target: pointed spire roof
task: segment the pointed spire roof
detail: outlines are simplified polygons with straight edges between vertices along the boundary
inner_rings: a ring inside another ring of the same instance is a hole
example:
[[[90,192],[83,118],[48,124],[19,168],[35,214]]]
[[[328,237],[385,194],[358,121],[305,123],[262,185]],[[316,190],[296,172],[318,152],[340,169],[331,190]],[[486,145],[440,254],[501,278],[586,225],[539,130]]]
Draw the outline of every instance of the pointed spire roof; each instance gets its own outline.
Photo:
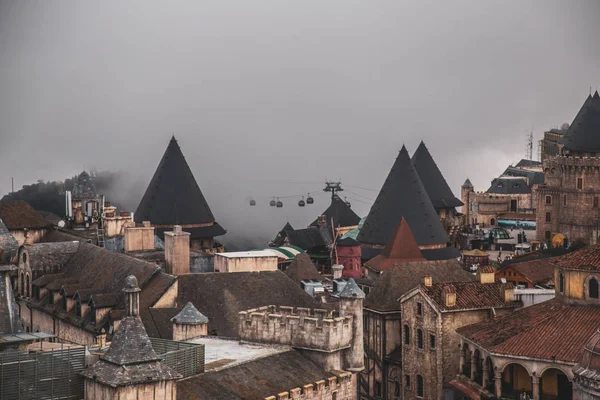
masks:
[[[337,295],[337,297],[342,298],[347,298],[351,299],[360,298],[364,298],[365,294],[358,286],[353,278],[350,278],[342,290]]]
[[[346,202],[336,195],[332,200],[330,206],[321,214],[326,216],[327,225],[330,226],[332,218],[333,218],[334,227],[342,226],[340,227],[357,226],[361,219],[346,203]],[[318,219],[317,219],[309,226],[318,226]]]
[[[192,303],[188,301],[188,302],[181,311],[181,312],[171,319],[172,322],[178,324],[191,325],[195,325],[204,324],[209,322],[208,318],[199,311]]]
[[[297,254],[285,271],[284,273],[291,279],[298,283],[299,283],[303,280],[322,280],[323,278],[316,268],[309,256],[305,251],[301,253]]]
[[[415,239],[418,245],[446,244],[448,239],[446,232],[440,221],[438,216],[405,147],[403,146],[366,219],[357,239],[362,243],[378,245],[385,245],[394,233],[403,216],[410,226]]]
[[[461,187],[464,188],[472,188],[474,187],[469,178],[467,178]]]
[[[464,204],[455,197],[429,151],[422,140],[411,160],[433,204],[435,209],[441,209],[458,207]]]
[[[564,149],[575,152],[600,152],[600,95],[596,91],[593,96],[589,95],[570,126],[565,136],[565,140]]]
[[[280,232],[284,232],[293,231],[294,229],[289,222],[289,220],[285,225]]]
[[[405,218],[403,217],[395,232],[390,238],[383,250],[380,254],[365,263],[366,267],[376,270],[381,271],[389,269],[392,265],[400,263],[416,261],[426,261],[419,247]]]
[[[214,223],[215,219],[211,210],[196,181],[174,136],[173,135],[135,214],[135,222],[148,221],[156,225],[178,225]],[[220,228],[218,232],[211,232],[212,236],[222,235],[226,232],[216,224]]]

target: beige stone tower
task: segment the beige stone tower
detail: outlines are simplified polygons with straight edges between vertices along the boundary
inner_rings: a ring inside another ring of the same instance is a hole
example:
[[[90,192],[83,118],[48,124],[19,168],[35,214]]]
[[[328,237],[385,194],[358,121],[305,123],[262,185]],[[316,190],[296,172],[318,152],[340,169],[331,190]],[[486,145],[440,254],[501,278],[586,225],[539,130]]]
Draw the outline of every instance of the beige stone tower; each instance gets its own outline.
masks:
[[[463,204],[461,212],[465,215],[467,225],[471,225],[470,218],[469,205],[470,195],[474,192],[474,188],[470,180],[467,178],[461,187],[461,200]]]
[[[357,372],[364,370],[364,354],[363,331],[363,300],[365,296],[364,292],[357,285],[353,278],[350,278],[344,287],[338,295],[340,302],[340,316],[353,316],[352,327],[352,336],[351,347],[345,351],[343,363],[343,368],[348,371]]]
[[[190,274],[190,233],[183,231],[181,226],[175,224],[173,232],[164,232],[165,246],[165,251],[166,273],[174,275]]]
[[[131,399],[161,399],[176,400],[176,385],[175,380],[181,377],[178,373],[162,363],[153,348],[139,315],[139,289],[137,280],[135,276],[131,275],[126,278],[124,291],[127,296],[126,315],[121,321],[109,348],[100,360],[82,372],[85,379],[85,400]]]
[[[184,307],[181,312],[171,319],[173,326],[173,340],[182,341],[202,336],[208,336],[208,318],[197,310],[191,302],[188,302]]]

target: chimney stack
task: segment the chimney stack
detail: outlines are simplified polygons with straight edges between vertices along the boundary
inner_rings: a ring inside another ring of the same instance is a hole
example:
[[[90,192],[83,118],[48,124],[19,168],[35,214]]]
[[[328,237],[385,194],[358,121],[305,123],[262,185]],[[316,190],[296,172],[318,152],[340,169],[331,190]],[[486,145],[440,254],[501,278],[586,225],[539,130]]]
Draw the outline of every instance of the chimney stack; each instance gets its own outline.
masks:
[[[165,242],[165,250],[166,272],[173,275],[181,275],[190,273],[190,233],[183,231],[181,226],[175,225],[172,232],[165,232],[164,236]]]
[[[336,264],[332,266],[333,274],[333,279],[340,279],[342,278],[342,274],[344,267],[345,266],[338,264]]]
[[[432,276],[430,274],[426,274],[423,278],[423,285],[426,287],[431,287],[432,285]]]
[[[444,286],[443,291],[444,303],[446,307],[452,307],[456,306],[456,302],[457,298],[456,289],[452,284],[448,284]]]
[[[490,284],[495,282],[495,269],[491,266],[483,266],[478,269],[477,274],[480,283],[485,284]]]
[[[512,283],[508,282],[509,283],[505,283],[501,284],[500,289],[501,293],[501,297],[504,302],[510,302],[514,301],[514,286]]]

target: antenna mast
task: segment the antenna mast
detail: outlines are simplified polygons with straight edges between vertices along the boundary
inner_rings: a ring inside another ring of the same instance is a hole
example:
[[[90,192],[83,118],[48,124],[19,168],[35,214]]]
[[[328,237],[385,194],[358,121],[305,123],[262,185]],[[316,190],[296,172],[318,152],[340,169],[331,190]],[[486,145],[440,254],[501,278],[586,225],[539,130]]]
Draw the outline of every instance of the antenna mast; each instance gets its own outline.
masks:
[[[527,152],[527,159],[529,160],[533,160],[533,129],[528,133]]]

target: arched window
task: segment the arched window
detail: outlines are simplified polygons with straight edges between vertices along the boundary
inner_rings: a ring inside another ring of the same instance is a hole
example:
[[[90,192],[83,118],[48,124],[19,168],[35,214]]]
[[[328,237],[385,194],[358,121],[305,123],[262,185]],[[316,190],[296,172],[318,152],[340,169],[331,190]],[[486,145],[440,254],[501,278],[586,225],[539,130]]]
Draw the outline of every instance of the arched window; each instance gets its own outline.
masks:
[[[26,297],[30,297],[31,293],[30,286],[30,275],[28,274],[26,274],[26,289],[25,287],[26,293]]]
[[[599,289],[598,282],[596,278],[591,278],[589,281],[588,285],[589,295],[590,298],[598,299],[599,295]]]
[[[421,329],[417,329],[417,345],[419,349],[423,349],[423,332]]]
[[[417,394],[416,392],[417,397],[424,397],[424,383],[423,378],[421,375],[417,375]]]
[[[490,225],[493,225],[491,226],[495,225],[495,219],[493,218],[491,218]]]
[[[559,291],[560,293],[564,293],[564,275],[562,271],[560,272],[559,273]]]
[[[404,344],[406,345],[410,345],[410,329],[408,325],[404,325]]]

